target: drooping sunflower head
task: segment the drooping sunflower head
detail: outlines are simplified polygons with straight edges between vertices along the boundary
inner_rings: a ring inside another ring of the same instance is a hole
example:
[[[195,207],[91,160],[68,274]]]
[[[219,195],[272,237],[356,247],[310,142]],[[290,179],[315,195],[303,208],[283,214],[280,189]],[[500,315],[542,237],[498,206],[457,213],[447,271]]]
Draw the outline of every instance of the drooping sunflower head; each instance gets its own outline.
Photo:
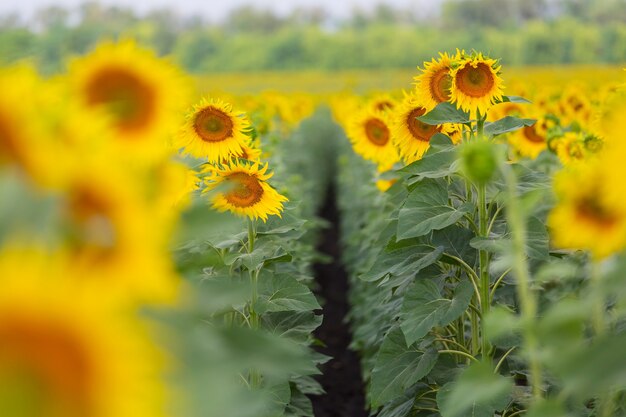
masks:
[[[394,116],[392,123],[392,134],[394,143],[400,155],[407,164],[420,159],[429,147],[430,140],[433,135],[442,131],[442,125],[429,125],[418,120],[418,117],[422,116],[428,112],[428,108],[418,99],[413,95],[407,95]]]
[[[258,162],[254,163],[232,160],[229,164],[215,166],[207,165],[206,169],[210,175],[206,179],[207,187],[205,191],[213,193],[212,200],[213,207],[220,211],[230,211],[236,214],[253,219],[261,218],[265,222],[270,215],[280,216],[283,209],[283,202],[289,201],[266,182],[273,175],[267,173],[268,165],[260,166]]]
[[[553,243],[557,247],[589,250],[595,258],[600,259],[622,250],[626,245],[626,209],[623,204],[621,190],[617,190],[612,186],[618,179],[612,167],[595,160],[594,161],[570,166],[556,175],[554,181],[554,187],[558,202],[548,217],[548,224],[552,233]],[[618,181],[623,182],[623,176]]]
[[[46,253],[39,249],[12,248],[4,248],[0,256],[0,385],[0,409],[9,416],[99,417],[164,416],[166,385],[162,374],[165,355],[156,348],[145,325],[110,294],[106,286],[81,292],[74,285],[78,280],[62,255]]]
[[[131,41],[123,41],[118,43],[104,42],[88,55],[71,61],[68,80],[72,84],[74,92],[86,106],[105,113],[116,131],[121,143],[127,148],[135,149],[141,156],[161,152],[167,147],[164,138],[172,132],[179,124],[181,107],[185,105],[189,93],[188,82],[177,69],[166,61],[158,58],[151,51],[139,48]]]
[[[467,57],[463,52],[459,52],[457,57],[458,61],[453,65],[451,72],[451,101],[459,107],[475,116],[478,111],[481,115],[485,115],[489,109],[496,101],[501,99],[503,94],[503,83],[499,74],[501,67],[496,60],[487,57],[483,57],[482,53],[477,53]]]
[[[359,111],[350,122],[348,127],[347,134],[352,143],[354,151],[366,159],[374,162],[383,170],[389,169],[394,163],[398,161],[398,156],[392,140],[391,125],[389,117],[386,113],[369,109]]]
[[[207,158],[211,163],[229,159],[233,156],[241,155],[249,140],[247,133],[251,127],[245,113],[233,110],[231,105],[220,100],[203,98],[200,103],[196,104],[188,114],[185,122],[175,140],[176,145],[184,149],[185,153],[198,157]]]
[[[439,53],[440,57],[437,60],[433,58],[431,62],[424,62],[424,68],[420,69],[423,73],[413,78],[416,82],[416,92],[418,97],[426,106],[433,107],[442,102],[446,102],[450,100],[450,91],[452,82],[452,78],[450,74],[452,59],[447,53]]]

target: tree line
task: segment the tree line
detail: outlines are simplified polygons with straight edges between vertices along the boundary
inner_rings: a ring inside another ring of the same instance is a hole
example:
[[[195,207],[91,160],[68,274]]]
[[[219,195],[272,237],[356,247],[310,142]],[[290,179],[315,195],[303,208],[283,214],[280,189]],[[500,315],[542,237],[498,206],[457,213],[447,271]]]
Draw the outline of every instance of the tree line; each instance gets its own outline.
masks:
[[[199,17],[184,17],[171,10],[156,10],[141,17],[129,9],[86,3],[74,11],[55,6],[42,9],[25,23],[13,16],[5,16],[0,19],[0,64],[8,64],[25,58],[34,60],[44,74],[61,71],[68,56],[85,53],[100,39],[130,37],[155,49],[159,55],[170,55],[188,71],[197,73],[239,71],[319,69],[326,70],[400,68],[414,67],[440,51],[452,52],[457,48],[482,50],[499,57],[507,65],[626,63],[626,0],[443,0],[436,9],[401,9],[380,5],[369,11],[355,9],[349,18],[338,20],[320,8],[297,9],[286,16],[248,6],[236,9],[220,22],[208,22]]]

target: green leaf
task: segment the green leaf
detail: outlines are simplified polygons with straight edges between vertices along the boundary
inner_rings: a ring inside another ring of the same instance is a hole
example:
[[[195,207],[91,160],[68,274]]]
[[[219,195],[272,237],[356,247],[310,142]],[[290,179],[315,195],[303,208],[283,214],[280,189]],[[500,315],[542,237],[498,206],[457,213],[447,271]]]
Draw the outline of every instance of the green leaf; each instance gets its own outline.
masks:
[[[386,252],[382,252],[369,271],[361,275],[360,279],[369,282],[375,281],[388,275],[399,276],[411,272],[415,274],[424,268],[436,262],[440,257],[443,251],[441,247],[434,248],[427,245],[412,245],[414,246],[402,247]]]
[[[426,114],[418,118],[419,121],[431,125],[437,125],[445,123],[470,123],[470,114],[458,108],[454,105],[447,102],[443,102],[438,104],[435,108]]]
[[[549,236],[546,227],[541,220],[535,217],[530,217],[527,222],[527,233],[525,245],[525,250],[528,257],[532,259],[545,260],[549,260]],[[511,255],[512,247],[508,232],[504,237],[476,237],[470,240],[470,246],[479,250],[483,250],[507,256]]]
[[[490,136],[490,137],[514,131],[526,126],[531,126],[536,123],[536,119],[525,119],[519,118],[512,116],[505,116],[505,117],[495,122],[486,124],[484,130],[485,135]]]
[[[305,343],[309,340],[315,329],[322,324],[322,315],[316,315],[311,311],[293,312],[295,311],[281,311],[279,312],[271,312],[263,314],[262,318],[263,322],[263,327],[273,333],[285,338],[289,338],[298,342]]]
[[[265,417],[273,417],[282,415],[286,407],[289,403],[291,399],[291,389],[288,381],[280,380],[274,381],[267,381],[261,389],[262,393],[267,397],[266,407],[260,412],[260,416]]]
[[[448,205],[448,196],[447,183],[443,180],[425,179],[416,185],[410,193],[404,206],[399,213],[397,235],[398,239],[403,239],[422,236],[427,234],[433,230],[439,230],[449,226],[460,220],[464,214],[469,212],[472,208],[470,204],[466,204],[457,208]]]
[[[450,138],[444,134],[438,133],[430,139],[430,147],[424,156],[420,159],[399,170],[399,172],[414,175],[417,179],[426,178],[439,178],[451,175],[458,170],[458,161],[456,149]]]
[[[495,411],[501,410],[507,406],[513,385],[513,381],[509,378],[494,373],[489,363],[473,363],[461,373],[457,381],[449,383],[442,387],[437,394],[437,403],[442,417],[493,417]]]
[[[474,236],[473,232],[467,228],[456,225],[453,225],[440,230],[434,231],[432,237],[432,243],[435,245],[443,246],[445,253],[459,258],[472,265],[476,258],[476,250],[471,247],[469,243]]]
[[[519,342],[519,337],[517,335],[521,329],[521,323],[519,318],[510,311],[500,306],[498,306],[493,308],[485,318],[485,333],[487,338],[494,344],[500,347],[511,347],[515,344],[510,341]]]
[[[524,417],[572,417],[571,414],[567,413],[564,408],[562,404],[555,400],[547,400],[543,399],[543,400],[533,402]]]
[[[257,308],[259,315],[266,312],[289,311],[309,311],[321,308],[313,294],[308,287],[288,275],[272,275],[268,273],[260,275],[259,282],[259,298]]]
[[[372,407],[375,408],[401,395],[409,388],[429,373],[437,361],[438,353],[434,350],[423,350],[414,344],[408,347],[401,330],[396,327],[389,331],[384,340],[376,357],[375,364],[371,375],[370,400]]]
[[[411,344],[425,336],[433,327],[446,325],[460,316],[468,307],[473,294],[473,285],[468,281],[463,281],[457,285],[453,299],[445,299],[437,284],[431,280],[419,280],[412,284],[405,296],[400,316],[401,328],[408,344]]]
[[[623,389],[626,385],[626,361],[624,357],[624,346],[626,346],[626,334],[610,335],[597,338],[590,346],[580,347],[575,354],[569,355],[556,363],[551,364],[562,380],[564,393],[581,398],[589,398],[597,394],[604,393],[616,388]]]
[[[502,100],[500,102],[502,103],[507,102],[527,104],[533,103],[530,101],[520,96],[508,96],[504,95],[506,96],[502,96]]]

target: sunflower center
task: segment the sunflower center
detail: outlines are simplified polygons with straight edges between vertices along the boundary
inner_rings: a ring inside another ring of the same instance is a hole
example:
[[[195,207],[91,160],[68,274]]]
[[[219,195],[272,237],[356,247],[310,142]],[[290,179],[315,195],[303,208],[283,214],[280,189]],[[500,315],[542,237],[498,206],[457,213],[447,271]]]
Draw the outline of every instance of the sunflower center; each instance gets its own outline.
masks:
[[[117,230],[113,218],[113,210],[110,202],[102,195],[87,186],[83,186],[76,189],[71,195],[69,201],[69,212],[78,227],[74,230],[77,249],[84,249],[88,247],[96,250],[98,259],[105,260],[109,258],[113,253],[116,246],[117,236]]]
[[[227,139],[233,136],[233,131],[234,125],[232,119],[226,113],[221,110],[211,106],[205,108],[196,114],[194,122],[194,130],[203,141],[210,142],[219,142]]]
[[[384,100],[377,103],[376,102],[375,108],[380,111],[385,111],[390,110],[394,108],[394,104],[390,101],[388,100]]]
[[[545,143],[545,138],[539,134],[535,128],[535,124],[531,126],[524,126],[523,128],[523,132],[524,138],[530,142],[535,143]]]
[[[124,131],[133,131],[142,129],[151,123],[155,115],[156,99],[154,90],[143,80],[133,73],[123,68],[110,67],[101,70],[92,77],[87,86],[87,102],[91,105],[104,106],[114,118],[118,129]]]
[[[234,206],[239,207],[249,207],[259,202],[264,192],[259,180],[255,176],[242,172],[238,172],[228,175],[226,180],[232,187],[225,195],[225,199]]]
[[[425,114],[425,109],[421,107],[417,107],[411,111],[407,117],[406,122],[410,132],[414,138],[420,141],[429,142],[433,135],[441,130],[441,128],[437,126],[431,125],[426,124],[416,119],[424,114]]]
[[[430,83],[430,89],[431,95],[435,101],[439,103],[449,101],[450,97],[450,89],[452,81],[448,68],[440,68],[432,77]]]
[[[10,316],[4,317],[0,327],[0,406],[3,411],[11,411],[11,416],[32,417],[45,415],[78,417],[92,415],[93,401],[91,394],[95,375],[92,363],[82,344],[70,331],[57,324],[44,322],[45,318],[30,318]]]
[[[493,71],[489,65],[481,62],[478,62],[475,67],[469,63],[459,70],[456,79],[456,87],[464,94],[471,97],[479,98],[488,96],[495,83]]]
[[[379,119],[375,118],[371,118],[366,121],[365,126],[365,132],[367,137],[370,142],[377,146],[384,146],[388,143],[390,136],[389,129],[385,123]]]
[[[19,157],[21,153],[18,147],[18,141],[14,129],[8,121],[8,117],[3,114],[0,117],[0,161],[9,161],[18,162],[23,158]]]
[[[614,225],[618,220],[617,216],[606,207],[594,196],[586,196],[579,199],[575,204],[576,210],[579,216],[584,219],[599,225],[599,226],[608,228]]]

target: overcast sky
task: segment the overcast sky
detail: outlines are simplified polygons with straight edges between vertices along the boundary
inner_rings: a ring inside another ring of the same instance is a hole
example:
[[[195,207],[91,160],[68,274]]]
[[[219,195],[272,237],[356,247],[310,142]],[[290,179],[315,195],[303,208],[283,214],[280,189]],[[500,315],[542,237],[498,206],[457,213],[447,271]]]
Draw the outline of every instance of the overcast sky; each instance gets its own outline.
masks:
[[[232,9],[245,5],[251,4],[259,8],[269,8],[281,14],[286,14],[298,7],[322,7],[334,17],[345,17],[355,8],[368,10],[382,3],[401,8],[419,8],[424,10],[425,14],[429,14],[441,0],[174,0],[100,0],[99,3],[103,5],[116,5],[132,8],[141,14],[156,8],[169,8],[184,16],[195,15],[201,15],[211,21],[219,20],[226,16]],[[84,2],[84,0],[0,0],[0,15],[16,13],[23,18],[28,18],[32,16],[33,12],[46,6],[57,5],[69,8],[74,8]]]

